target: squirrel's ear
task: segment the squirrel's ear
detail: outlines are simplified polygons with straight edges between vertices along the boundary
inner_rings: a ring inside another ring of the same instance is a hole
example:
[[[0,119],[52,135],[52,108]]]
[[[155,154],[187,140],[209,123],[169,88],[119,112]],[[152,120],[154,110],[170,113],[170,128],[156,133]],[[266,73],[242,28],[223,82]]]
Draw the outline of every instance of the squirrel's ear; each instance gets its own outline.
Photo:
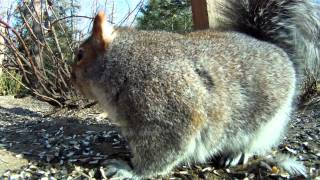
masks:
[[[105,49],[106,48],[107,48],[114,38],[115,35],[113,26],[107,22],[107,19],[105,13],[102,11],[100,11],[96,16],[94,20],[94,22],[92,32],[92,37],[95,38],[98,42],[100,47]]]

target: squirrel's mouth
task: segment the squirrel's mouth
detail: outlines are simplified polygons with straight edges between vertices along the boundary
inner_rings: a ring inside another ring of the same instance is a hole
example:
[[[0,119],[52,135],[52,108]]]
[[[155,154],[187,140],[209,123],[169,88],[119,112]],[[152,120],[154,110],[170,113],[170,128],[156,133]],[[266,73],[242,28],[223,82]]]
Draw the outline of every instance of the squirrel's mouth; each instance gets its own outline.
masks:
[[[96,100],[96,99],[92,92],[90,86],[91,88],[91,83],[86,80],[84,80],[76,76],[76,72],[75,74],[73,70],[71,73],[71,82],[77,91],[83,96],[89,99]]]
[[[91,87],[90,83],[89,83],[85,81],[77,82],[79,81],[74,81],[73,83],[76,88],[80,93],[83,96],[87,98],[92,100],[96,100],[96,98],[90,87]]]

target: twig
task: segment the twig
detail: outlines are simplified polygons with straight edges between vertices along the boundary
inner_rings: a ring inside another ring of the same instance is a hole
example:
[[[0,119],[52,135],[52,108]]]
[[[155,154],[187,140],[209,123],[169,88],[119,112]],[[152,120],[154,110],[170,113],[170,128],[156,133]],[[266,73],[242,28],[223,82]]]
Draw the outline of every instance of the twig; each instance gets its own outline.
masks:
[[[30,63],[33,71],[36,77],[37,78],[38,78],[37,74],[38,74],[33,62],[33,60],[26,45],[24,41],[17,31],[13,28],[7,23],[5,22],[1,19],[0,20],[0,24],[4,25],[5,27],[6,28],[11,29],[11,30],[16,36],[21,44],[22,44],[23,48],[24,49]]]
[[[30,26],[30,25],[23,14],[23,13],[20,12],[20,14],[23,20],[24,21],[27,28],[30,32],[31,34],[31,36],[34,40],[35,41],[42,46],[44,46],[44,45],[37,37],[34,33],[34,32]],[[21,7],[18,7],[20,11],[21,11],[20,8]]]
[[[134,9],[127,14],[127,16],[122,19],[118,24],[118,26],[121,26],[133,13],[135,11],[143,5],[144,0],[140,0],[140,2],[136,5]]]
[[[73,16],[68,16],[60,18],[55,20],[51,23],[51,27],[60,21],[71,18],[81,18],[94,19],[93,17],[78,15],[71,15]]]
[[[137,17],[139,13],[139,10],[135,15],[135,16],[132,21],[130,25],[130,28],[132,26]],[[139,5],[141,9],[141,6],[143,6],[144,0],[141,0],[139,4],[137,6]]]
[[[20,52],[19,54],[15,46],[13,46],[13,42],[12,44],[11,39],[9,39],[4,35],[0,32],[0,36],[4,39],[6,40],[4,41],[10,42],[7,47],[9,46],[9,50],[10,49],[12,50],[20,69],[22,70],[23,74],[23,76],[28,83],[30,82],[25,72],[25,69],[21,61],[22,60],[24,60],[24,57],[20,55]],[[27,64],[29,64],[28,61],[25,61],[25,64],[29,65]]]
[[[2,64],[1,67],[2,68],[6,71],[6,73],[10,75],[12,79],[13,79],[22,86],[26,89],[28,90],[32,90],[23,83],[19,80],[13,75],[5,68],[4,69]]]

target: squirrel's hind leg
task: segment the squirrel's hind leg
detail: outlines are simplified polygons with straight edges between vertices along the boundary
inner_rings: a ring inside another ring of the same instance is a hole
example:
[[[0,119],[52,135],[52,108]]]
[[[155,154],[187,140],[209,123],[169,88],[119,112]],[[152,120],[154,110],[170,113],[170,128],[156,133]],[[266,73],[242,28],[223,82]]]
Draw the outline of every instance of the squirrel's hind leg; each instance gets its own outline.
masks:
[[[288,95],[287,99],[280,107],[270,121],[263,125],[258,129],[250,143],[244,152],[248,152],[252,154],[262,155],[270,151],[272,147],[276,147],[279,144],[285,133],[287,125],[290,119],[290,117],[292,110],[292,104],[294,93],[293,95],[293,92]]]
[[[188,147],[188,142],[185,140],[189,133],[188,132],[178,131],[169,127],[155,125],[145,125],[144,126],[131,132],[126,132],[126,136],[128,141],[129,142],[133,157],[131,160],[132,165],[132,169],[131,171],[133,179],[139,179],[150,178],[155,176],[164,175],[168,174],[173,168],[181,163],[186,159],[188,152],[187,145]]]

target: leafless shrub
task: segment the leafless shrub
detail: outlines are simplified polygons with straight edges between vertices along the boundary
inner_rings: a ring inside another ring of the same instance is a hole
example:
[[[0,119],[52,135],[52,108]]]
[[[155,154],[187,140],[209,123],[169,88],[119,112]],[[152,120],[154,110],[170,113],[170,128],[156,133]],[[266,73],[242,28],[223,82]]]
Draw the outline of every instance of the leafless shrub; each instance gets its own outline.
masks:
[[[76,20],[85,18],[91,20],[92,17],[77,15],[72,12],[68,14],[61,12],[62,1],[38,0],[29,1],[25,0],[18,3],[13,14],[19,17],[17,22],[13,25],[0,18],[0,28],[5,30],[0,32],[0,38],[2,37],[6,48],[0,49],[1,53],[5,55],[5,61],[2,65],[3,68],[17,71],[22,75],[22,79],[19,83],[37,97],[56,105],[61,106],[67,105],[77,99],[77,97],[70,81],[70,65],[74,58],[74,52],[85,35],[80,31],[74,27],[77,22]],[[119,25],[123,24],[143,4],[143,0],[141,0],[136,7],[130,10],[118,24]],[[114,9],[110,9],[110,21],[114,20]],[[70,8],[77,8],[75,4],[71,0]]]

